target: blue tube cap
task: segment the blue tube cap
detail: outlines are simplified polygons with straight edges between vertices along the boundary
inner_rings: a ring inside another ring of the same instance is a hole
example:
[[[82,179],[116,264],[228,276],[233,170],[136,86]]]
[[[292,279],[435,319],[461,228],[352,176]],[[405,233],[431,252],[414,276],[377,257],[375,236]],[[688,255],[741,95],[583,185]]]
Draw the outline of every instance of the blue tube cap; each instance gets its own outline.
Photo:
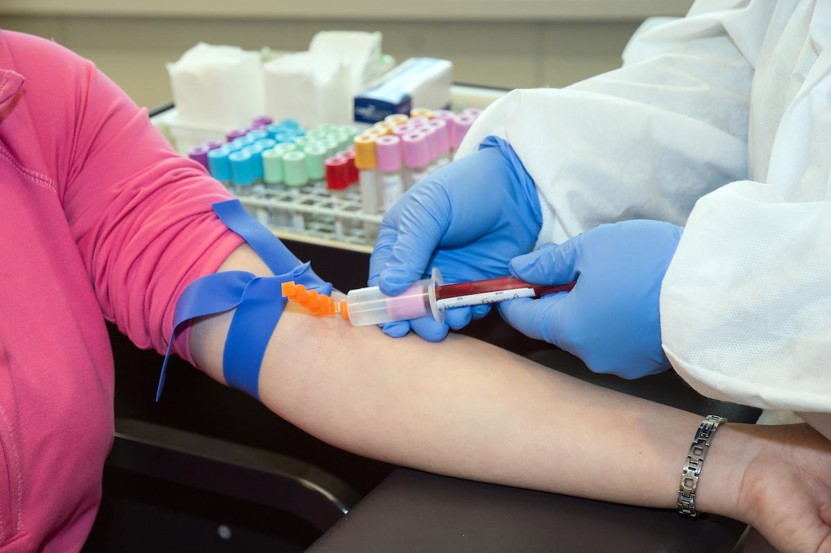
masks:
[[[231,179],[231,166],[229,156],[231,152],[229,148],[223,146],[208,152],[207,156],[208,164],[208,168],[212,177],[222,182],[229,182]]]

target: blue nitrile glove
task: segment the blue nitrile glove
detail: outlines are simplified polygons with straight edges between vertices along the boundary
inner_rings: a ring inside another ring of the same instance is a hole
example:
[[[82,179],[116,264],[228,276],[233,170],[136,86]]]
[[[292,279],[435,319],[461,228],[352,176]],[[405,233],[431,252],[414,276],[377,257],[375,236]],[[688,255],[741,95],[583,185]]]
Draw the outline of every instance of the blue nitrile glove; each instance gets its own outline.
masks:
[[[532,250],[541,226],[541,212],[535,186],[513,149],[502,139],[487,137],[479,150],[449,164],[415,185],[385,214],[370,262],[370,285],[378,285],[384,294],[395,295],[404,291],[415,281],[428,276],[433,267],[439,267],[446,282],[459,282],[507,275],[509,259]],[[456,329],[463,327],[473,318],[481,318],[489,311],[489,305],[448,309],[445,325],[428,318],[384,324],[384,332],[395,337],[402,336],[412,329],[426,340],[437,341],[445,337],[449,327]]]
[[[580,357],[593,372],[616,374],[624,378],[633,379],[667,370],[670,366],[662,350],[659,314],[659,298],[662,281],[681,236],[682,228],[669,223],[645,220],[633,220],[613,224],[601,225],[559,245],[549,243],[536,251],[513,259],[510,264],[511,271],[517,277],[535,284],[556,284],[577,281],[569,293],[559,293],[537,299],[525,298],[502,303],[499,310],[506,321],[527,336],[544,340]]]

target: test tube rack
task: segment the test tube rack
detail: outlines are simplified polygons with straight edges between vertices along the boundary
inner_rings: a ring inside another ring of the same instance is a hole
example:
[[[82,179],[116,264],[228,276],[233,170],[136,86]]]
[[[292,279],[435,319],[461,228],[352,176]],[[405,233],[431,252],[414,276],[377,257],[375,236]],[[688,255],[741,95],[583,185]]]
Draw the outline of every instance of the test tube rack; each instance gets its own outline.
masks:
[[[374,244],[382,221],[382,211],[395,203],[414,180],[421,179],[447,162],[452,151],[456,149],[478,113],[455,114],[447,110],[413,110],[410,115],[394,114],[364,130],[354,126],[321,125],[314,129],[301,129],[296,121],[287,119],[275,125],[269,116],[256,117],[247,128],[228,130],[225,143],[215,140],[199,145],[188,152],[189,157],[201,164],[218,180],[225,183],[255,217],[282,238],[321,242],[367,250]]]
[[[318,181],[304,186],[295,188],[281,187],[257,187],[248,194],[238,196],[242,204],[262,223],[279,235],[295,235],[322,241],[359,247],[370,248],[374,244],[382,218],[382,214],[368,214],[363,212],[360,193],[350,190],[336,195],[329,192],[324,181]]]

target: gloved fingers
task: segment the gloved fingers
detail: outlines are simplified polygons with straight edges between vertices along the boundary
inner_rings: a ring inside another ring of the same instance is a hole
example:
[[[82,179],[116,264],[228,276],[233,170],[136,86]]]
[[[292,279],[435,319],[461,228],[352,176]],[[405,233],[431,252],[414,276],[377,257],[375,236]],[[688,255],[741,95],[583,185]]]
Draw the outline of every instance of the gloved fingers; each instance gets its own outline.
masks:
[[[475,318],[482,318],[488,311],[490,305],[481,305],[473,308],[463,307],[448,309],[445,314],[445,323],[443,324],[437,322],[430,317],[409,321],[399,321],[383,324],[382,329],[386,335],[397,338],[406,335],[411,328],[424,339],[430,341],[439,341],[445,338],[449,328],[456,330],[463,328]],[[483,314],[477,316],[476,312],[482,312],[482,308],[486,308]]]
[[[445,324],[436,322],[432,317],[422,317],[424,318],[415,319],[409,322],[413,331],[423,339],[432,342],[437,342],[442,340],[448,335],[449,327]]]
[[[563,303],[567,297],[567,293],[559,293],[536,299],[522,298],[503,302],[499,304],[499,311],[504,320],[516,329],[531,338],[542,340],[562,348],[559,337],[561,333],[559,325],[569,323],[561,320],[561,314],[563,310]]]
[[[408,194],[399,201],[404,203],[385,217],[381,225],[377,242],[370,259],[370,275],[385,295],[396,295],[403,292],[424,274],[437,247],[449,224],[450,212],[449,202],[443,193],[434,194],[428,199],[424,198],[426,190],[419,194]]]
[[[381,273],[387,270],[391,255],[394,248],[399,237],[399,230],[397,225],[385,218],[382,222],[370,259],[368,284],[371,286],[378,286],[380,281]],[[404,291],[408,286],[394,287],[394,291],[389,291],[386,287],[382,291],[388,295],[396,295]]]
[[[445,310],[445,322],[452,330],[459,330],[469,324],[472,319],[472,311],[470,307],[458,307]]]
[[[386,323],[381,326],[382,331],[387,335],[394,338],[399,338],[404,336],[409,333],[411,327],[408,321],[396,321],[394,322]]]
[[[411,321],[396,321],[381,325],[383,332],[389,336],[396,338],[404,336],[412,329],[424,339],[430,341],[440,341],[447,335],[448,327],[457,330],[467,325],[474,318],[482,318],[474,316],[475,308],[462,307],[449,309],[445,312],[445,324],[438,323],[430,317]],[[476,308],[486,307],[490,306],[476,306]]]
[[[509,263],[510,273],[523,280],[536,284],[552,285],[573,282],[577,277],[576,265],[578,258],[583,235],[579,235],[561,244],[549,243],[530,253],[514,257]]]
[[[483,318],[489,313],[491,308],[491,304],[482,304],[480,305],[476,305],[471,308],[472,314],[472,320],[478,320]]]
[[[369,286],[377,286],[381,271],[385,268],[395,242],[397,238],[397,229],[391,225],[387,225],[382,222],[370,259],[368,283]]]

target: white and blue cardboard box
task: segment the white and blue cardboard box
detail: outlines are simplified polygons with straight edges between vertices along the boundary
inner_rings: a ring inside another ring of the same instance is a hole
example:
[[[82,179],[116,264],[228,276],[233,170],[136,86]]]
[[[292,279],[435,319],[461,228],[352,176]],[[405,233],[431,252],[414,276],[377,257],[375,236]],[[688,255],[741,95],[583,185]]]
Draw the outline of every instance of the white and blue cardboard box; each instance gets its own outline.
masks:
[[[449,107],[452,82],[452,61],[440,59],[423,57],[409,59],[389,72],[372,86],[354,98],[354,118],[355,122],[371,124],[382,120],[389,115],[399,113],[408,114],[412,108],[442,109]]]

